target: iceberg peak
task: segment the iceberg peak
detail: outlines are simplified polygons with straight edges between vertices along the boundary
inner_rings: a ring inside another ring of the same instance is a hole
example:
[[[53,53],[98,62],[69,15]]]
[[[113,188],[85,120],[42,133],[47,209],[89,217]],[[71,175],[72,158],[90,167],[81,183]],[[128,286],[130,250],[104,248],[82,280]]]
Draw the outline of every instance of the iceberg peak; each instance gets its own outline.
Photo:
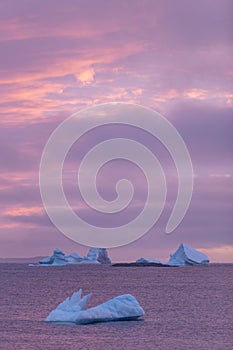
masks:
[[[67,297],[63,302],[58,305],[57,310],[60,310],[66,312],[71,312],[75,311],[75,312],[79,311],[84,310],[86,304],[91,297],[91,294],[89,294],[83,297],[83,298],[81,297],[82,293],[82,289],[81,288],[78,292],[74,292],[71,297]]]
[[[203,253],[189,246],[184,243],[181,243],[175,253],[171,254],[168,263],[171,266],[181,266],[200,265],[208,265],[209,263],[209,258]]]

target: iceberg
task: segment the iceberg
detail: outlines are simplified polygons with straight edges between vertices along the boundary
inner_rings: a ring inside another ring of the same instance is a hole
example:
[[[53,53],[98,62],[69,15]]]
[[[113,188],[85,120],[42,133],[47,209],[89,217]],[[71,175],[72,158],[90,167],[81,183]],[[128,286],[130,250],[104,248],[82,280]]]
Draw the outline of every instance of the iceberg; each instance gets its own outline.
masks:
[[[209,258],[203,253],[183,243],[182,242],[174,254],[170,254],[170,258],[168,262],[161,262],[163,261],[147,258],[143,258],[143,257],[136,260],[136,262],[130,263],[118,263],[111,265],[114,266],[151,266],[174,267],[184,266],[203,265],[208,265],[209,263]]]
[[[86,324],[100,322],[118,321],[127,320],[135,320],[144,315],[144,311],[136,299],[136,298],[129,294],[121,295],[109,300],[104,303],[99,305],[85,310],[86,303],[90,300],[91,294],[81,297],[82,293],[82,289],[78,290],[80,291],[74,293],[57,306],[57,308],[50,312],[50,313],[45,320],[47,322],[70,322],[78,324]]]
[[[53,256],[54,259],[52,264],[56,266],[61,266],[66,265],[67,262],[65,254],[58,248],[57,247],[54,251]]]
[[[87,255],[87,259],[92,260],[98,261],[99,263],[104,264],[111,264],[111,261],[109,257],[108,258],[108,253],[106,248],[90,248]]]
[[[203,253],[194,249],[183,243],[181,243],[176,252],[170,255],[170,258],[167,264],[171,266],[183,266],[202,265],[208,265],[209,263],[209,258]]]
[[[106,248],[90,248],[87,255],[83,257],[78,254],[74,252],[69,255],[65,255],[60,248],[56,248],[54,251],[52,256],[43,258],[39,262],[40,265],[47,266],[61,266],[73,264],[111,264],[111,261],[109,257],[108,258],[108,253]]]
[[[62,249],[56,248],[54,251],[52,256],[44,258],[39,261],[39,264],[46,266],[52,265],[55,266],[61,266],[66,265],[67,261],[65,255],[61,250]]]

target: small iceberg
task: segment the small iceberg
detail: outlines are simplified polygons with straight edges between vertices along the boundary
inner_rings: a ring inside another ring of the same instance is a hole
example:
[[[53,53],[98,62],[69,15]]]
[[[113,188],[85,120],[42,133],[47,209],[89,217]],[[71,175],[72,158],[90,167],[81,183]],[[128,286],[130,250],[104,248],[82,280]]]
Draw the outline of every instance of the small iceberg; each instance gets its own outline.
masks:
[[[69,322],[79,324],[86,324],[100,322],[120,321],[127,320],[135,320],[144,315],[144,311],[138,302],[133,296],[129,294],[121,295],[109,300],[106,302],[97,306],[84,310],[87,302],[91,299],[91,294],[82,297],[82,289],[78,290],[80,291],[74,293],[57,306],[57,308],[52,311],[45,320],[47,322]]]
[[[171,266],[183,266],[202,265],[208,265],[209,263],[209,258],[203,253],[183,243],[182,242],[176,251],[176,252],[170,255],[170,258],[167,264]]]

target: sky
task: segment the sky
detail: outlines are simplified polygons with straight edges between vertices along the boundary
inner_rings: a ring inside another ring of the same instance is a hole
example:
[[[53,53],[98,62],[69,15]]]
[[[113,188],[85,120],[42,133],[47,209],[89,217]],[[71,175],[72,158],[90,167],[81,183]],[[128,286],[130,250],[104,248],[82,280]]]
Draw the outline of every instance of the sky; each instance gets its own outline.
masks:
[[[96,1],[86,0],[54,1],[0,0],[0,143],[1,147],[0,178],[0,257],[27,257],[39,255],[49,255],[56,246],[68,253],[74,251],[84,255],[88,248],[71,241],[54,227],[43,208],[39,187],[39,167],[42,151],[50,135],[57,126],[72,114],[86,107],[109,102],[122,102],[135,103],[158,111],[174,125],[186,143],[193,163],[194,173],[194,190],[191,204],[185,218],[171,236],[164,233],[167,220],[175,199],[177,178],[169,158],[156,142],[154,148],[159,154],[166,171],[169,191],[165,210],[155,227],[140,239],[128,245],[108,250],[113,261],[131,261],[143,256],[167,261],[171,253],[183,242],[206,253],[212,262],[233,262],[233,214],[233,190],[232,133],[233,129],[232,56],[232,1],[222,0],[177,0],[173,1],[145,0]],[[123,160],[114,162],[104,169],[99,181],[100,191],[106,198],[112,198],[115,180],[123,176],[130,177],[135,184],[135,198],[128,213],[127,219],[135,216],[143,205],[145,180],[132,164],[126,164]],[[72,149],[64,166],[67,171],[64,180],[67,197],[78,212],[80,198],[74,176],[83,153],[91,145],[98,141],[98,137],[90,134]],[[105,128],[100,136],[104,139],[116,134],[125,135],[134,131]],[[115,225],[118,221],[118,217],[99,217],[95,219],[101,225]],[[87,220],[93,220],[93,214],[88,207],[82,206],[81,215]],[[148,135],[134,136],[150,148],[152,143]]]

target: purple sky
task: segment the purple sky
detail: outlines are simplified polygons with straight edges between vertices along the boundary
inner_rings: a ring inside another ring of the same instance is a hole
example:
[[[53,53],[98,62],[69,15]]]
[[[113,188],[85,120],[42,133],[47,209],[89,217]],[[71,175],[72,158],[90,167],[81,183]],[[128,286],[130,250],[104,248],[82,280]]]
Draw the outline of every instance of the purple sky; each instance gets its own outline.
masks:
[[[44,145],[54,128],[74,112],[94,104],[117,101],[136,103],[157,110],[172,122],[182,136],[189,150],[193,162],[195,177],[193,198],[185,219],[171,236],[164,235],[164,231],[175,197],[177,181],[168,157],[157,147],[168,177],[169,191],[166,208],[156,226],[141,239],[127,246],[109,250],[112,260],[132,260],[142,256],[167,260],[169,253],[175,250],[182,241],[208,254],[212,261],[233,261],[233,252],[232,153],[233,107],[232,79],[233,75],[232,58],[232,1],[221,0],[171,1],[146,0],[132,1],[50,0],[46,1],[12,0],[6,1],[0,0],[0,144],[1,148],[0,177],[0,257],[18,257],[49,254],[57,246],[67,252],[76,251],[83,255],[88,249],[69,240],[56,230],[43,210],[38,183],[39,162]],[[131,178],[137,188],[134,200],[128,214],[132,218],[143,204],[145,184],[140,174],[131,166],[122,161],[103,170],[100,192],[108,199],[114,194],[114,178],[125,176]],[[91,142],[98,140],[90,135],[71,151],[65,166],[70,174],[76,172],[78,159]],[[78,191],[74,196],[75,177],[66,176],[64,186],[70,202],[77,207]],[[81,212],[85,218],[92,220],[94,215],[83,205]],[[144,135],[136,136],[150,148],[152,141]],[[102,130],[103,137],[115,132],[120,130]],[[113,224],[119,219],[107,217],[107,222]],[[94,218],[104,225],[103,217]]]

